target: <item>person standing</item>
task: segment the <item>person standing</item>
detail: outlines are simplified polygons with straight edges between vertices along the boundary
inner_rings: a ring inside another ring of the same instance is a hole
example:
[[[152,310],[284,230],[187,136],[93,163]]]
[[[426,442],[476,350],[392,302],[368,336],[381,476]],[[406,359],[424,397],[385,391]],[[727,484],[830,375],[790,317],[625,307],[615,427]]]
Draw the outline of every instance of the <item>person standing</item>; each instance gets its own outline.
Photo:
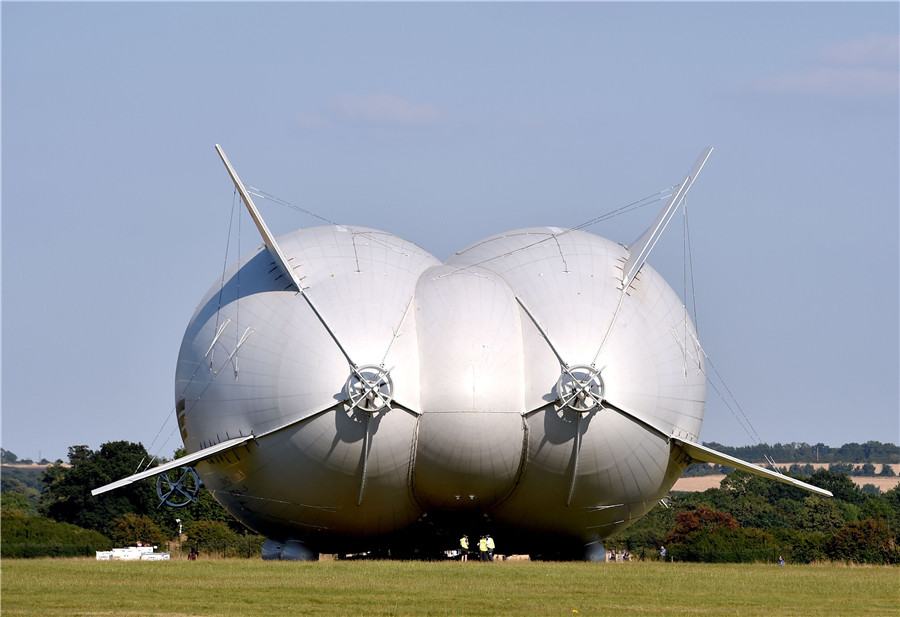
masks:
[[[486,544],[488,556],[488,561],[494,561],[494,555],[495,543],[489,533],[486,537]]]
[[[481,536],[479,543],[479,556],[481,562],[487,561],[487,540],[485,536]]]
[[[468,538],[466,534],[460,539],[461,555],[461,562],[467,562],[468,552],[469,554],[469,549]]]

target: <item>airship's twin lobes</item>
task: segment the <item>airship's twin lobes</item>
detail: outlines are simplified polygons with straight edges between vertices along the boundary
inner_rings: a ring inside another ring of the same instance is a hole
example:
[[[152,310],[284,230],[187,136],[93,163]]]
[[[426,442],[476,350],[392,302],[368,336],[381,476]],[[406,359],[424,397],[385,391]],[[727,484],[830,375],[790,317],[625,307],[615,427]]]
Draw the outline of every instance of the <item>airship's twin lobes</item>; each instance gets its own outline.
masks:
[[[704,357],[693,326],[678,296],[645,261],[712,152],[707,147],[649,228],[627,247],[583,231],[544,227],[513,231],[480,241],[443,263],[410,242],[378,230],[337,225],[304,229],[275,239],[221,148],[216,147],[265,244],[230,268],[205,296],[185,332],[176,369],[176,415],[187,455],[91,490],[94,496],[186,466],[194,466],[215,498],[247,526],[267,536],[264,558],[314,559],[316,552],[357,552],[430,540],[432,549],[450,548],[454,533],[492,531],[506,551],[569,559],[605,559],[599,541],[639,519],[667,492],[688,463],[709,462],[729,466],[830,497],[831,492],[698,444],[705,402]],[[172,494],[192,497],[181,478],[156,485],[163,503],[186,505]]]
[[[389,233],[357,227],[329,226],[304,229],[279,237],[276,242],[304,291],[298,292],[265,246],[242,260],[208,291],[189,325],[180,351],[176,379],[179,424],[188,453],[237,436],[254,435],[256,441],[196,466],[206,485],[234,516],[278,543],[301,542],[315,551],[336,552],[366,546],[366,541],[405,529],[427,513],[474,512],[486,514],[496,533],[528,549],[570,540],[573,546],[587,546],[632,523],[664,496],[689,460],[665,438],[669,435],[696,442],[703,416],[705,391],[702,356],[693,326],[676,294],[648,264],[624,286],[628,248],[584,231],[538,228],[513,231],[482,240],[443,263],[419,247]]]

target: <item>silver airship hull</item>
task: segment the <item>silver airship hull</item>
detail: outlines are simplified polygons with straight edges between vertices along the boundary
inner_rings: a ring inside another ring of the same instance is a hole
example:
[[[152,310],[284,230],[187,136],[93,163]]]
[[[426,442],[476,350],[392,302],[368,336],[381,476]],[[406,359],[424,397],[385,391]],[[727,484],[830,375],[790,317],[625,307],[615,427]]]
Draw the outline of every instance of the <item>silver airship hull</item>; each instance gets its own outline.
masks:
[[[95,495],[183,466],[193,466],[215,498],[237,519],[268,538],[262,553],[265,558],[311,559],[319,552],[353,553],[378,548],[405,551],[453,547],[457,534],[491,532],[507,552],[551,558],[604,559],[601,541],[636,521],[667,493],[686,466],[697,461],[723,464],[829,496],[828,491],[716,451],[698,442],[706,402],[704,357],[694,326],[677,294],[645,261],[710,155],[706,148],[650,227],[628,247],[579,229],[535,228],[510,231],[478,242],[443,263],[416,245],[391,234],[367,228],[334,225],[298,230],[275,239],[221,148],[216,147],[265,244],[230,267],[205,295],[186,330],[176,366],[176,417],[187,455],[93,490]]]
[[[317,551],[332,552],[373,545],[429,516],[468,522],[483,517],[498,536],[532,547],[565,539],[582,546],[597,542],[639,518],[669,490],[689,459],[618,408],[631,410],[661,432],[697,437],[703,417],[705,378],[694,328],[675,292],[646,264],[626,292],[621,283],[627,248],[587,232],[540,228],[515,231],[482,241],[442,264],[420,248],[390,234],[362,228],[330,226],[297,231],[277,239],[313,303],[306,302],[286,283],[264,248],[242,260],[209,290],[189,325],[179,355],[176,382],[179,427],[188,453],[236,436],[255,435],[255,441],[198,464],[196,469],[217,500],[247,526],[280,542],[299,541]],[[390,404],[375,411],[352,405],[348,363],[387,368],[392,387]],[[558,384],[564,366],[594,366],[602,382],[602,398],[586,409],[560,405]]]

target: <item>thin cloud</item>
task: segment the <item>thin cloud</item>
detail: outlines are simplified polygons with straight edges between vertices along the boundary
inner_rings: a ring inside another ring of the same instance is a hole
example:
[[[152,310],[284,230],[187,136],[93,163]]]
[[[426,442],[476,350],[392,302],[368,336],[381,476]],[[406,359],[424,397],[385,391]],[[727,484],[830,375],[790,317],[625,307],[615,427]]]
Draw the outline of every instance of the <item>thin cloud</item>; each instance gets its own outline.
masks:
[[[785,74],[755,83],[756,90],[768,93],[809,94],[843,98],[865,99],[896,95],[900,89],[900,73],[898,69],[900,49],[900,36],[873,35],[865,39],[838,44],[824,49],[819,56],[820,65],[803,72]]]
[[[390,94],[378,94],[362,95],[349,94],[340,96],[335,99],[335,107],[337,111],[344,119],[353,121],[379,125],[418,127],[434,126],[440,124],[443,119],[444,115],[440,110],[433,106],[426,104],[418,104],[409,102]]]
[[[900,35],[872,35],[866,39],[839,44],[825,49],[820,56],[825,63],[841,66],[876,67],[890,68],[900,66]]]
[[[824,95],[845,98],[865,99],[883,96],[895,95],[898,91],[898,71],[866,67],[819,67],[805,73],[787,74],[759,83],[759,90],[771,93],[794,93]]]

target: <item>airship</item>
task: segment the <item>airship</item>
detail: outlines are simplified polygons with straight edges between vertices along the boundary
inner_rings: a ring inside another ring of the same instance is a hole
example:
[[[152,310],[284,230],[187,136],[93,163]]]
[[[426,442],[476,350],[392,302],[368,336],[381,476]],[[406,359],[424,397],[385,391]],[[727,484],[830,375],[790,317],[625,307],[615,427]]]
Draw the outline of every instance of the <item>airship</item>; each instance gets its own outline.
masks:
[[[603,540],[634,523],[664,498],[686,467],[699,461],[723,464],[829,496],[828,491],[711,449],[699,442],[706,397],[705,355],[683,301],[646,260],[711,154],[709,147],[672,191],[652,225],[630,245],[621,244],[577,228],[537,227],[513,230],[479,241],[442,262],[417,245],[383,230],[335,224],[304,228],[275,238],[220,145],[215,147],[262,238],[262,245],[230,266],[202,298],[187,327],[178,356],[175,380],[175,416],[187,455],[94,490],[94,495],[156,475],[165,478],[161,499],[176,506],[197,489],[188,476],[195,473],[215,499],[242,524],[266,537],[262,558],[310,560],[322,553],[345,554],[440,545],[465,533],[491,533],[505,552],[537,558],[604,561]]]

